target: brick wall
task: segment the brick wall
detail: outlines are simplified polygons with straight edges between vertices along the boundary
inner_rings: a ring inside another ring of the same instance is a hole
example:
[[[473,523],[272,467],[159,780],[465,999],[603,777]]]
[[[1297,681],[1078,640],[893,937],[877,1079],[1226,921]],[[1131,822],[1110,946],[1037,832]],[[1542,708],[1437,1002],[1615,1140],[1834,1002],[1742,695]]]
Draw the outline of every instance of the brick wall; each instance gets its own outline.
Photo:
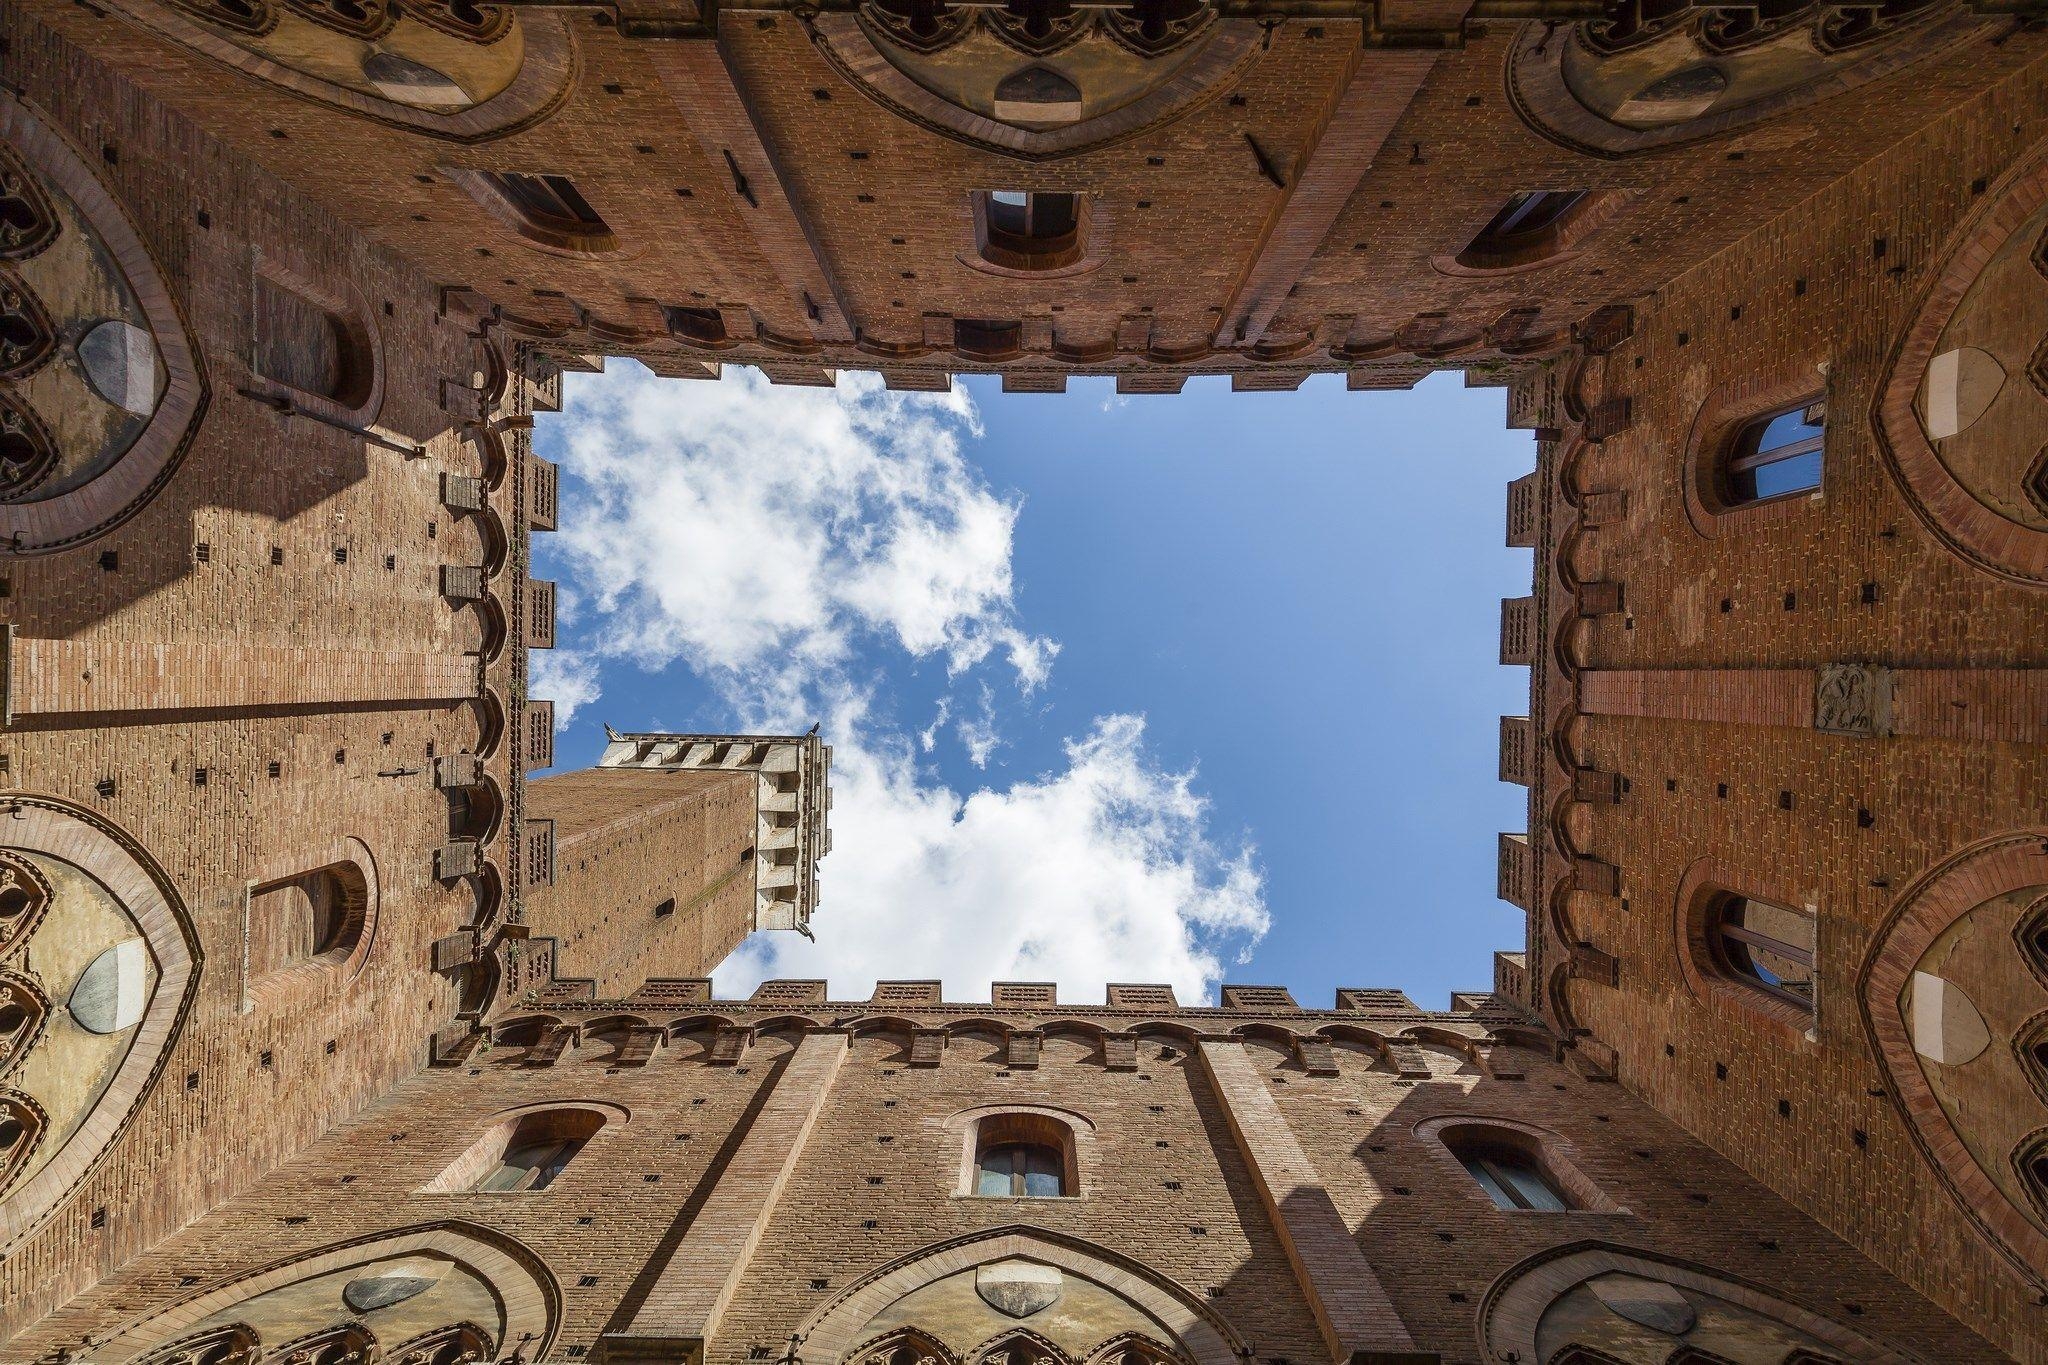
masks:
[[[611,999],[629,994],[649,977],[706,977],[753,929],[755,898],[756,779],[752,773],[595,769],[540,778],[527,786],[529,814],[555,821],[555,878],[552,886],[528,892],[525,920],[535,934],[557,938],[557,972],[563,977],[593,979],[598,994]]]

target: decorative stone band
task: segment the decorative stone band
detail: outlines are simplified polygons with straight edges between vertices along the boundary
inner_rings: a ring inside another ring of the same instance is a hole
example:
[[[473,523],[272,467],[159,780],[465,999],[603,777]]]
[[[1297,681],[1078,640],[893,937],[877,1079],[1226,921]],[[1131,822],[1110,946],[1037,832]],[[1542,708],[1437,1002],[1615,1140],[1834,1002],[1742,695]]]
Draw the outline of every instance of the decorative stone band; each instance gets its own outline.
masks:
[[[1285,1121],[1263,1074],[1253,1066],[1240,1042],[1203,1041],[1197,1046],[1211,1082],[1224,1105],[1231,1130],[1334,1361],[1378,1365],[1437,1360],[1435,1353],[1419,1352],[1313,1164]]]
[[[0,724],[11,725],[21,717],[133,711],[236,710],[269,707],[461,700],[476,696],[483,686],[477,657],[460,654],[231,644],[116,642],[18,637],[9,630],[0,633]]]
[[[1861,737],[1889,736],[2032,744],[2048,741],[2048,669],[1894,669],[1876,665],[1834,664],[1817,669],[1594,670],[1578,678],[1580,713],[1804,729]]]
[[[624,1332],[607,1334],[603,1345],[606,1360],[677,1360],[679,1347],[697,1358],[717,1331],[726,1308],[746,1276],[754,1252],[766,1230],[849,1050],[846,1033],[812,1032],[802,1037],[717,1186],[690,1224]]]

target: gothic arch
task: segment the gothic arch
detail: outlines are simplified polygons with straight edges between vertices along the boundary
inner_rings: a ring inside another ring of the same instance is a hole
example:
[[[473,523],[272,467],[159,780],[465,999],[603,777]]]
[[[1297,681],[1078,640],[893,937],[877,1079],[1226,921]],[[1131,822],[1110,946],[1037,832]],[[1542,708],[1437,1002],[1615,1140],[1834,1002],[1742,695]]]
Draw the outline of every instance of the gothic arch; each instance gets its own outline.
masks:
[[[891,1331],[854,1347],[847,1355],[848,1365],[955,1365],[957,1358],[937,1339],[913,1326]]]
[[[967,1365],[1077,1365],[1072,1356],[1047,1338],[1027,1328],[1012,1326],[977,1345],[967,1355]]]
[[[50,1007],[35,1036],[8,1060],[5,1096],[16,1117],[32,1116],[37,1149],[14,1151],[0,1185],[0,1250],[15,1244],[65,1199],[124,1131],[156,1079],[191,1006],[201,954],[189,917],[168,877],[124,831],[90,812],[50,798],[16,795],[6,829],[7,851],[1,871],[33,867],[47,891],[48,903],[28,932],[9,938],[3,956],[16,969],[38,938],[55,946],[38,957],[35,969]],[[51,925],[63,925],[63,942],[44,935]]]
[[[1816,1348],[1860,1365],[1929,1365],[1925,1358],[1874,1339],[1762,1288],[1698,1266],[1607,1243],[1579,1242],[1545,1249],[1508,1269],[1488,1287],[1475,1321],[1481,1357],[1491,1360],[1543,1361],[1559,1351],[1554,1337],[1568,1326],[1571,1314],[1640,1326],[1655,1339],[1677,1345],[1677,1338],[1690,1334],[1686,1320],[1703,1300],[1727,1313],[1766,1326],[1783,1338],[1787,1349]],[[1645,1293],[1642,1311],[1614,1307],[1632,1285]]]
[[[1913,512],[1941,545],[1972,568],[2025,587],[2048,588],[2048,467],[2039,454],[2048,438],[2048,358],[2036,345],[2048,320],[2048,147],[2036,147],[2030,158],[1955,235],[1892,353],[1876,404],[1873,425],[1884,457]]]
[[[17,162],[30,189],[21,197],[36,227],[3,253],[28,294],[50,293],[38,306],[52,330],[34,369],[0,381],[0,554],[31,555],[69,548],[113,529],[155,495],[177,469],[205,407],[209,393],[201,364],[167,284],[120,205],[64,137],[11,97],[0,95],[0,163]],[[57,330],[82,333],[75,342],[57,342]],[[107,298],[119,303],[112,315],[101,312]],[[93,280],[94,288],[78,291],[76,280]]]
[[[1017,1258],[1045,1264],[1096,1282],[1116,1285],[1118,1293],[1166,1327],[1182,1345],[1189,1365],[1240,1365],[1237,1351],[1244,1346],[1230,1327],[1191,1294],[1148,1267],[1079,1239],[1041,1229],[1012,1225],[932,1244],[899,1258],[854,1281],[817,1310],[800,1327],[808,1357],[824,1362],[851,1361],[850,1349],[879,1308],[946,1277],[988,1263]]]
[[[158,35],[299,98],[322,103],[410,131],[463,144],[508,136],[549,116],[572,89],[579,61],[569,24],[562,18],[526,10],[510,17],[495,6],[478,5],[486,23],[474,31],[445,21],[453,6],[429,3],[400,5],[378,0],[358,6],[375,17],[370,27],[354,31],[303,12],[321,6],[289,6],[277,0],[248,0],[238,8],[252,17],[244,23],[234,8],[207,0],[110,0],[119,12]],[[419,87],[422,72],[458,83],[421,59],[439,59],[468,82],[491,73],[474,102],[424,102],[400,96]],[[383,73],[374,64],[379,56],[405,65]]]
[[[1200,26],[1166,52],[1142,53],[1120,48],[1118,21],[1084,14],[1063,39],[1065,51],[1030,53],[998,34],[993,42],[983,30],[1004,24],[999,16],[991,24],[968,10],[956,9],[940,22],[957,26],[935,43],[921,44],[891,17],[900,6],[872,2],[859,13],[821,13],[809,25],[820,52],[854,88],[886,109],[940,136],[1021,161],[1050,161],[1109,145],[1186,115],[1233,89],[1263,54],[1262,29],[1251,19],[1212,19],[1198,11]],[[1109,99],[1078,101],[1080,117],[1050,121],[1005,117],[1000,103],[983,106],[960,92],[979,83],[974,71],[1021,68],[1034,62],[1065,63],[1073,54],[1100,47],[1100,54],[1084,58],[1092,77],[1111,72],[1119,91]],[[915,72],[951,67],[950,72],[922,81]]]
[[[1850,35],[1830,19],[1837,7],[1811,4],[1759,40],[1717,38],[1717,5],[1700,5],[1626,34],[1614,18],[1562,31],[1551,25],[1525,24],[1505,59],[1509,98],[1522,122],[1553,143],[1593,156],[1620,158],[1722,135],[1895,74],[1921,60],[1948,52],[1995,32],[1997,23],[1960,5],[1924,4],[1867,32]],[[1662,110],[1654,113],[1642,103],[1662,87]]]
[[[2048,911],[2048,831],[2019,831],[1978,842],[1937,865],[1909,886],[1876,936],[1858,977],[1858,998],[1870,1042],[1890,1080],[1888,1092],[1927,1164],[1977,1231],[2037,1290],[2048,1289],[2048,1209],[2028,1185],[2018,1160],[2034,1139],[2029,1131],[2048,1123],[2048,1099],[2034,1092],[2017,1051],[1996,1041],[2024,1031],[2033,1014],[2048,1006],[2048,985],[2023,962],[2025,945],[2013,942]],[[1990,1107],[1968,1104],[1971,1086],[1988,1086],[2002,1101]]]
[[[489,1336],[497,1352],[532,1335],[525,1349],[531,1359],[545,1359],[560,1317],[560,1290],[543,1262],[518,1241],[475,1224],[447,1221],[375,1234],[274,1263],[200,1291],[168,1309],[148,1312],[109,1335],[93,1352],[95,1359],[117,1364],[158,1357],[187,1339],[235,1324],[279,1345],[292,1338],[291,1330],[265,1329],[266,1322],[290,1323],[320,1333],[330,1329],[309,1321],[301,1287],[323,1280],[332,1284],[331,1327],[343,1327],[354,1315],[340,1296],[354,1270],[429,1279],[433,1288],[405,1306],[437,1331],[466,1325]],[[406,1316],[378,1317],[378,1327],[395,1343],[421,1334],[405,1326]],[[441,1323],[436,1315],[468,1310],[484,1314]]]

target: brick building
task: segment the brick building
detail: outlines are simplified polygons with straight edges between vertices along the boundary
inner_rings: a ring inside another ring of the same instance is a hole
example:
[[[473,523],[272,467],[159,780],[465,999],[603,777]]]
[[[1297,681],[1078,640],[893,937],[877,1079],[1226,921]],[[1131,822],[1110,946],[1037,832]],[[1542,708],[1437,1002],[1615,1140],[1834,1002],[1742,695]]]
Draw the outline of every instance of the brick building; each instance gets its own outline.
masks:
[[[0,1358],[226,1365],[604,1359],[850,1365],[1284,1365],[1288,1362],[2048,1361],[2048,360],[2048,39],[2027,3],[1684,5],[1523,0],[1039,3],[353,0],[21,0],[0,12],[0,1188]],[[621,735],[595,770],[552,776],[552,708],[527,694],[527,650],[552,644],[554,587],[528,575],[529,534],[557,525],[555,473],[529,446],[568,369],[611,355],[697,379],[733,360],[795,385],[862,368],[911,390],[977,371],[1029,392],[1105,374],[1125,393],[1172,393],[1202,373],[1257,391],[1336,371],[1368,390],[1459,367],[1538,434],[1539,468],[1508,489],[1508,540],[1535,551],[1531,595],[1502,604],[1502,661],[1530,667],[1529,714],[1501,722],[1501,777],[1529,787],[1529,825],[1499,839],[1501,894],[1529,911],[1528,943],[1442,1014],[1374,989],[1310,1010],[1276,987],[1228,986],[1214,1009],[1133,984],[1083,1006],[1019,982],[974,1005],[910,979],[853,1002],[789,980],[714,1002],[705,977],[749,931],[809,928],[827,836],[829,751],[816,736]]]

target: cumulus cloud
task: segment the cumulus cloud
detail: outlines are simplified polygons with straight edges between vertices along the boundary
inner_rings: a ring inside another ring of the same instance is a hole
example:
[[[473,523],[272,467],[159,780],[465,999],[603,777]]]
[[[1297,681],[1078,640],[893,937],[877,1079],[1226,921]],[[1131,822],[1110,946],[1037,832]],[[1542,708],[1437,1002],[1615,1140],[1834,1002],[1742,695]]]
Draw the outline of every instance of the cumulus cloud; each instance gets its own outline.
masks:
[[[551,699],[554,704],[554,717],[557,727],[566,726],[580,708],[596,700],[601,690],[598,659],[587,652],[566,648],[530,652],[529,689],[532,695]]]
[[[883,741],[834,747],[834,853],[823,863],[816,943],[788,934],[758,935],[718,976],[722,992],[743,993],[772,976],[825,977],[839,996],[864,997],[878,978],[940,978],[952,999],[984,999],[993,980],[1056,981],[1069,1001],[1097,1000],[1106,981],[1168,982],[1186,1004],[1208,999],[1224,970],[1269,926],[1261,879],[1250,849],[1222,849],[1209,833],[1207,801],[1194,789],[1194,773],[1161,771],[1145,755],[1143,718],[1111,714],[1065,746],[1065,767],[1001,790],[982,789],[965,796],[921,780],[906,743]],[[859,718],[841,710],[833,721],[841,733],[864,734]]]
[[[566,463],[589,487],[580,512],[559,534],[557,549],[576,566],[583,589],[577,607],[604,620],[607,650],[656,668],[678,658],[714,682],[787,697],[808,678],[847,663],[866,637],[881,636],[915,657],[940,656],[958,673],[1000,652],[1027,688],[1044,683],[1058,646],[1024,631],[1014,619],[1010,552],[1019,505],[992,492],[962,456],[961,438],[979,435],[979,418],[964,389],[941,395],[886,392],[873,375],[849,375],[836,390],[771,389],[755,370],[740,370],[718,383],[660,380],[637,365],[621,364],[610,373],[569,387]]]
[[[1064,764],[1004,787],[958,793],[924,766],[948,729],[971,764],[985,768],[1011,722],[986,674],[999,661],[1018,695],[1045,685],[1060,646],[1017,620],[1010,558],[1020,503],[993,492],[962,450],[982,429],[964,389],[943,395],[887,393],[872,376],[846,376],[836,390],[772,389],[750,370],[714,383],[658,380],[632,363],[568,386],[563,460],[579,498],[555,545],[578,585],[566,648],[536,656],[534,689],[572,710],[597,699],[604,664],[625,660],[656,670],[679,660],[714,687],[740,728],[792,727],[822,713],[834,751],[834,852],[823,862],[816,944],[786,933],[756,936],[719,976],[723,991],[746,991],[766,975],[826,976],[840,995],[864,995],[876,977],[942,977],[954,998],[978,998],[992,979],[1056,980],[1075,999],[1088,999],[1107,980],[1171,981],[1188,1002],[1208,997],[1224,966],[1264,933],[1268,921],[1254,851],[1216,840],[1192,772],[1164,770],[1146,754],[1142,717],[1105,715],[1064,745]],[[888,651],[943,660],[950,685],[973,686],[972,712],[943,695],[928,727],[915,731],[875,718],[866,690]]]

